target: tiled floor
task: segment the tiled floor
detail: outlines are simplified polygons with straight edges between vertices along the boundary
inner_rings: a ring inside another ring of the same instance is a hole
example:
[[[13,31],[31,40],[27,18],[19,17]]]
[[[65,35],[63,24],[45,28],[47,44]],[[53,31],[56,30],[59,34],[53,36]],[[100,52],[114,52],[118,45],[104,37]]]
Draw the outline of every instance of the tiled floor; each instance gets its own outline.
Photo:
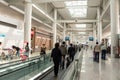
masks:
[[[93,62],[93,58],[92,51],[88,50],[90,51],[85,52],[87,51],[84,51],[83,56],[82,67],[80,76],[80,80],[120,80],[120,59],[116,59],[112,58],[112,59],[109,57],[108,56],[106,61],[105,59],[105,61],[100,59],[100,62],[99,63],[95,62]]]

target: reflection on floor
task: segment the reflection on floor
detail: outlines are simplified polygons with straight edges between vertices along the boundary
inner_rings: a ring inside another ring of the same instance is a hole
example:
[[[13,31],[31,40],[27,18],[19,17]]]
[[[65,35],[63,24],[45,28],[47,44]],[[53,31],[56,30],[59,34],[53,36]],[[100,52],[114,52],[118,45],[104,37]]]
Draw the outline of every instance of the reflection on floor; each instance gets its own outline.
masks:
[[[107,56],[107,60],[101,60],[101,58],[99,63],[95,62],[93,62],[93,53],[92,55],[93,52],[89,50],[86,52],[85,50],[84,52],[82,66],[80,77],[80,79],[78,80],[120,80],[120,59],[116,59],[108,57]]]

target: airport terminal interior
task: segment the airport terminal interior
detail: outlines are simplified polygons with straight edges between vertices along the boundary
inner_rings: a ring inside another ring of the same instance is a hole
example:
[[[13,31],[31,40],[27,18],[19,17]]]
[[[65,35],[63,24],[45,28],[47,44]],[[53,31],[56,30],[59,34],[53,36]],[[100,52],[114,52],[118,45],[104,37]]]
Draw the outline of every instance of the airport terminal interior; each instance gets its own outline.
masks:
[[[120,80],[120,22],[120,0],[0,0],[0,80]]]

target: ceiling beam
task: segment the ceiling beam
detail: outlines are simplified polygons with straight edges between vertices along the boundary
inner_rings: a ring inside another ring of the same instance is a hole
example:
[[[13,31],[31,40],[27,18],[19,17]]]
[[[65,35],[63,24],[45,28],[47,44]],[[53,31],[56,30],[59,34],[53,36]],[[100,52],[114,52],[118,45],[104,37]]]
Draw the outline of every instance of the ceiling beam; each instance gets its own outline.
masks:
[[[47,3],[54,2],[58,2],[71,1],[79,1],[77,0],[32,0],[33,3]]]
[[[67,30],[67,32],[92,32],[93,30],[81,29],[83,30],[79,29],[76,29],[72,30]]]
[[[76,36],[90,36],[87,34],[73,34]]]
[[[0,2],[1,3],[7,6],[8,6],[14,10],[22,14],[25,14],[25,12],[21,10],[14,6],[10,5],[6,2],[2,0]],[[52,29],[52,26],[49,25],[38,19],[37,18],[32,16],[32,19],[38,22],[43,24],[51,29]]]
[[[110,6],[110,1],[108,1],[100,17],[101,21],[104,16],[106,12]]]
[[[103,19],[102,21],[106,23],[111,21],[109,20]]]
[[[111,26],[110,22],[108,25],[103,28],[103,32]]]
[[[96,20],[91,20],[85,19],[87,20],[57,20],[58,23],[93,23],[98,21]]]
[[[54,7],[59,10],[60,9],[64,9],[73,8],[73,6],[70,6],[68,7]],[[85,6],[85,7],[89,8],[98,8],[100,6],[87,6],[89,5]],[[78,6],[74,6],[75,7],[84,7],[82,4],[82,6],[80,5]]]
[[[83,28],[85,29],[73,28],[66,28],[66,30],[72,30],[70,31],[75,30],[80,30],[78,31],[84,30],[88,30],[86,31],[91,30],[92,31],[94,29],[91,28],[87,29]]]
[[[41,9],[39,8],[34,4],[32,4],[32,6],[45,16],[53,22],[54,22],[54,19],[51,17]]]
[[[34,4],[31,5],[36,9],[46,17],[53,22],[54,22],[54,19],[51,17],[41,9],[39,8]],[[57,23],[58,26],[63,29],[63,26],[61,24]]]
[[[63,29],[63,26],[61,24],[57,23],[58,26]]]

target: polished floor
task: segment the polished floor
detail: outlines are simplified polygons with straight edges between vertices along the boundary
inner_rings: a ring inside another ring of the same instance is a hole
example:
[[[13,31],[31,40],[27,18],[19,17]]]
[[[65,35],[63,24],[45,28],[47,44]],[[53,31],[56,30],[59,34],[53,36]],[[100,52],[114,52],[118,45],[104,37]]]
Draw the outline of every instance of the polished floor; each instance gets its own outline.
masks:
[[[78,80],[120,80],[120,59],[117,59],[108,57],[109,55],[107,56],[107,60],[101,60],[101,58],[99,63],[93,61],[93,55],[92,50],[87,50],[89,51],[84,51],[83,56],[82,66],[81,70],[80,79]]]

